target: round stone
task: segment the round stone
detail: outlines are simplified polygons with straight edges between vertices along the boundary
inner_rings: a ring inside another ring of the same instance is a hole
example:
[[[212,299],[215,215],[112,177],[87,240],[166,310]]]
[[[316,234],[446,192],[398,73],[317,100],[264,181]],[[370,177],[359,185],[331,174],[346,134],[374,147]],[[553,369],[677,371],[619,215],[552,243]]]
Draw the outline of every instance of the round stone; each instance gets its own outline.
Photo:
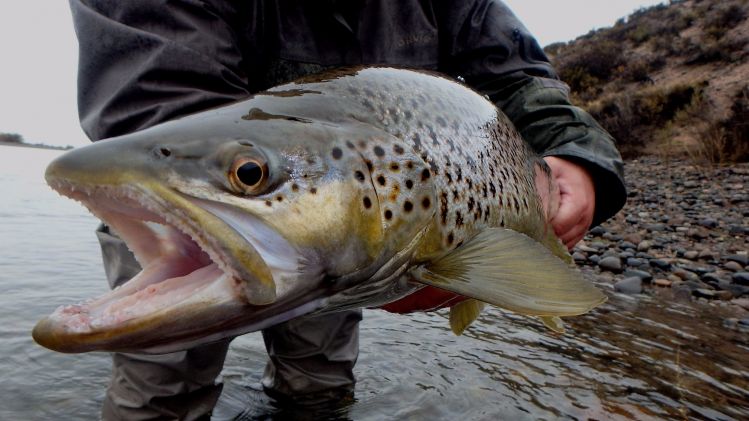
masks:
[[[653,282],[654,285],[661,287],[669,287],[672,285],[672,281],[667,279],[662,279],[658,278],[660,279],[655,279]]]
[[[626,294],[638,294],[642,292],[642,280],[637,277],[628,277],[630,278],[625,278],[615,283],[614,287],[616,291]]]
[[[622,272],[622,264],[620,258],[615,256],[608,256],[603,258],[598,261],[598,265],[601,269],[616,273]]]
[[[732,277],[732,281],[737,284],[744,286],[749,286],[749,272],[735,272]]]

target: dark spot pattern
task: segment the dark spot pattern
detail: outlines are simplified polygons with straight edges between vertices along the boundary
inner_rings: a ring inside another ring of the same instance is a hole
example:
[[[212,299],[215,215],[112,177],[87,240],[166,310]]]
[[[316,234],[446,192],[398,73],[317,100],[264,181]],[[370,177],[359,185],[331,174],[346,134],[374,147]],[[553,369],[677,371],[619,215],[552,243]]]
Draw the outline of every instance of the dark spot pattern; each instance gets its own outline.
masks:
[[[333,158],[337,160],[341,159],[343,153],[341,149],[337,147],[334,147],[331,153]]]

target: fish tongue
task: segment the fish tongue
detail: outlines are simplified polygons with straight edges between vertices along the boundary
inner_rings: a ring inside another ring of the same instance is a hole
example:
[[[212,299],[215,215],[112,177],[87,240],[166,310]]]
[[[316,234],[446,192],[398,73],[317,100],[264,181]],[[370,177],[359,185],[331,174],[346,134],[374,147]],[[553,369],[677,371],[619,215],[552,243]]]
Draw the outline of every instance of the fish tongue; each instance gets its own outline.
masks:
[[[162,310],[174,305],[188,298],[197,291],[212,283],[225,274],[214,264],[210,264],[183,276],[173,277],[157,283],[152,283],[132,294],[120,299],[113,301],[93,314],[90,323],[93,328],[111,324],[115,324]]]

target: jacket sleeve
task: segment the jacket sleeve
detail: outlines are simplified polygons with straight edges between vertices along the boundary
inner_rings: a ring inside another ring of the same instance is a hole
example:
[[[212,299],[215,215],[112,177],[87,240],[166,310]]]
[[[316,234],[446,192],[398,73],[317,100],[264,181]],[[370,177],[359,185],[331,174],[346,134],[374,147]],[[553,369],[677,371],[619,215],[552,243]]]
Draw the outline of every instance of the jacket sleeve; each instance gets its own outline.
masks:
[[[83,129],[93,141],[139,130],[176,117],[236,100],[248,94],[246,77],[241,68],[242,55],[240,43],[236,33],[236,21],[241,13],[231,7],[236,2],[184,0],[171,1],[141,0],[116,1],[100,0],[70,0],[74,23],[79,42],[79,62],[78,93],[79,115]]]
[[[455,2],[454,8],[444,16],[453,23],[445,21],[442,45],[447,46],[441,53],[444,68],[450,74],[463,77],[469,85],[486,95],[511,119],[525,140],[542,156],[558,156],[577,162],[590,172],[595,184],[596,201],[593,225],[599,224],[612,216],[622,208],[626,200],[622,160],[612,137],[585,111],[571,104],[567,85],[560,81],[540,46],[503,2],[495,0]]]

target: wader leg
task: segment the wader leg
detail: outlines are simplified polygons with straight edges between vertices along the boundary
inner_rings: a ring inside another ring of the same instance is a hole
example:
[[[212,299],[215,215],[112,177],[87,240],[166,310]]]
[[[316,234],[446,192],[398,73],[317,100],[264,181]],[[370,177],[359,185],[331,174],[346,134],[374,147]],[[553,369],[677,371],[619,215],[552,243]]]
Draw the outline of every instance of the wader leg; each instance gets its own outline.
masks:
[[[359,345],[359,332],[358,325],[362,318],[361,310],[350,310],[319,316],[302,317],[264,330],[262,333],[270,360],[266,367],[262,383],[267,394],[281,403],[304,405],[315,405],[320,403],[336,401],[353,396],[355,381],[353,369],[358,357]]]
[[[221,393],[222,385],[214,382],[221,371],[230,340],[224,341],[174,353],[159,355],[143,355],[114,353],[112,378],[104,399],[102,414],[103,420],[149,420],[170,419],[191,420],[208,419]],[[128,280],[140,271],[140,267],[122,240],[102,225],[96,232],[101,245],[106,275],[112,288]]]

